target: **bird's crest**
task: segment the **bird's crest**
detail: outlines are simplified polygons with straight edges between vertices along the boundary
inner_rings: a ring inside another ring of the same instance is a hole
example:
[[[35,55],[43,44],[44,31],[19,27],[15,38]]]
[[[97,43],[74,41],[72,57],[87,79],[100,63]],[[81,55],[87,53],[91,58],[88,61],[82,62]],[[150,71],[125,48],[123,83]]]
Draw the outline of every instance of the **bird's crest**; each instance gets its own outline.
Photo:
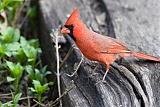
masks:
[[[79,8],[76,8],[73,12],[68,19],[66,23],[66,25],[68,25],[72,24],[72,21],[79,20],[80,15],[79,14]]]

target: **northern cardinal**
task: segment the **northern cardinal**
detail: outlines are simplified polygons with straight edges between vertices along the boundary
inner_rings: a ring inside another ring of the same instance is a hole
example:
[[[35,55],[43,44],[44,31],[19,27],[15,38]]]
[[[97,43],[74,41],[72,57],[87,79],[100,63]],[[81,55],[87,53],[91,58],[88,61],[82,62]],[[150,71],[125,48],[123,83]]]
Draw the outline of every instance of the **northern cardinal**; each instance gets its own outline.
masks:
[[[110,64],[111,64],[117,59],[132,56],[149,60],[160,62],[160,58],[156,58],[156,57],[144,54],[138,52],[134,52],[128,49],[126,44],[123,42],[119,40],[106,36],[102,35],[88,29],[85,25],[79,18],[80,17],[78,9],[79,8],[75,9],[68,19],[61,31],[62,34],[68,34],[74,41],[84,56],[91,60],[97,61],[106,65],[106,71],[103,77],[103,81],[105,78],[107,73],[110,68]]]

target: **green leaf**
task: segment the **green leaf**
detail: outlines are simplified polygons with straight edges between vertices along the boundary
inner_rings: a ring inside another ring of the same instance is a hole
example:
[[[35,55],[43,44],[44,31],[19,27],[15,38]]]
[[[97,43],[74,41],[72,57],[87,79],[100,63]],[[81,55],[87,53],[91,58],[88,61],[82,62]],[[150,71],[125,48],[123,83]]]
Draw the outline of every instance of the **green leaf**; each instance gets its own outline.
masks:
[[[37,48],[37,52],[39,53],[43,53],[42,52],[41,48]]]
[[[27,40],[23,37],[21,35],[20,39],[20,43],[22,47],[26,47],[28,44]]]
[[[6,51],[16,51],[20,49],[20,44],[17,42],[13,42],[15,43],[11,43],[7,44],[6,49],[7,47]]]
[[[53,85],[55,83],[53,82],[49,82],[48,85]]]
[[[28,88],[33,92],[37,92],[36,91],[35,89],[31,87],[32,88]]]
[[[7,65],[11,71],[14,71],[14,66],[13,62],[7,61],[6,62]]]
[[[47,67],[47,66],[48,65],[44,66],[41,70],[44,76],[47,76],[49,74],[53,74],[49,71],[46,71]]]
[[[35,76],[36,80],[39,80],[42,85],[43,83],[43,79],[44,77],[43,76],[38,69],[35,69]]]
[[[21,63],[26,63],[27,59],[27,57],[24,52],[22,48],[19,49],[19,50],[12,52],[13,55],[16,60]]]
[[[11,43],[18,42],[18,41],[20,37],[20,31],[17,29],[13,29],[12,27],[8,27],[5,31],[0,30],[1,36],[0,35],[0,40],[2,44],[7,43]]]
[[[13,52],[5,52],[5,55],[9,57],[11,57],[12,53]]]
[[[5,10],[12,7],[12,8],[16,6],[16,5],[21,3],[23,1],[21,0],[2,0],[0,3],[0,10]]]
[[[0,102],[0,107],[4,107],[1,101]]]
[[[13,102],[15,104],[17,104],[19,100],[22,95],[22,93],[19,93],[14,97]]]
[[[6,49],[5,45],[0,44],[0,59],[4,57],[5,53],[5,49]]]
[[[7,76],[7,81],[10,82],[14,81],[16,78],[8,77]]]
[[[29,62],[35,61],[35,59],[31,58],[29,58],[28,61]]]
[[[25,68],[26,67],[21,66],[21,64],[19,63],[15,64],[12,62],[6,61],[6,63],[8,67],[10,72],[14,78],[19,79],[20,78],[22,73]]]
[[[42,87],[39,81],[37,80],[33,80],[33,82],[32,82],[34,86],[34,89],[37,94],[39,94],[39,93],[42,88]],[[40,92],[40,94],[41,94],[41,93]]]
[[[11,84],[11,85],[8,86],[13,90],[16,91],[16,87],[15,86]]]
[[[13,105],[12,107],[17,107],[18,106],[18,102],[22,94],[23,93],[19,93],[14,96],[14,95],[11,90],[12,97]]]
[[[20,48],[20,44],[17,42],[13,43],[0,44],[0,57],[1,59],[4,55],[8,55],[6,56],[11,57],[12,53],[12,51],[15,51],[19,49]]]
[[[3,36],[3,40],[5,43],[9,43],[10,42],[12,37],[14,33],[14,29],[10,27],[8,27]]]
[[[5,107],[11,107],[15,104],[11,104],[10,102],[8,103],[7,104]]]
[[[47,74],[52,74],[52,72],[48,71],[46,71],[45,76],[49,75]]]
[[[45,66],[41,69],[42,73],[45,73],[46,71],[47,65]]]
[[[18,42],[18,41],[20,37],[20,33],[19,29],[15,29],[13,39],[12,37],[12,42]]]
[[[15,67],[14,72],[15,77],[20,78],[23,71],[24,71],[25,67],[21,66],[20,62],[19,64],[18,62]]]
[[[34,86],[34,88],[29,88],[32,92],[36,92],[37,94],[36,93],[38,101],[41,101],[42,95],[45,91],[49,88],[48,85],[52,85],[53,83],[54,82],[50,82],[43,85],[41,85],[40,81],[36,80],[32,80],[34,81],[32,82]]]
[[[36,79],[34,70],[33,69],[31,65],[27,65],[29,66],[26,66],[26,70],[28,74],[29,79],[33,80]]]
[[[38,48],[39,46],[38,39],[32,39],[28,41],[29,45],[35,48]]]

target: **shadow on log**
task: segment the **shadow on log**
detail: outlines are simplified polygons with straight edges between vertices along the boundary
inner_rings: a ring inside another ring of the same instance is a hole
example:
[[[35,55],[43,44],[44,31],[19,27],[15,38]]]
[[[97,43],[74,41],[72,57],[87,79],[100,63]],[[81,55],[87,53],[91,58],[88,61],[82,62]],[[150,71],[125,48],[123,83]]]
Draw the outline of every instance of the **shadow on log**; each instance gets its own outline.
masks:
[[[64,25],[65,21],[68,20],[66,16],[70,14],[76,7],[80,7],[81,18],[88,28],[89,28],[104,35],[108,35],[112,37],[116,38],[125,42],[129,45],[131,50],[137,51],[155,56],[160,57],[160,35],[159,37],[160,32],[159,19],[160,15],[158,11],[159,11],[160,7],[157,6],[158,0],[150,1],[140,0],[138,1],[130,0],[67,0],[39,0],[39,17],[40,21],[39,25],[40,29],[40,42],[43,52],[42,56],[43,62],[49,66],[50,70],[55,71],[56,63],[56,59],[54,45],[50,35],[52,29],[57,29],[60,25]],[[73,79],[76,86],[76,88],[70,91],[67,95],[63,97],[63,106],[66,107],[160,107],[160,64],[154,62],[143,60],[137,59],[132,57],[123,59],[123,60],[115,62],[111,65],[111,68],[106,78],[106,83],[102,83],[96,84],[98,80],[101,80],[105,71],[105,67],[103,65],[98,68],[97,72],[101,74],[91,77],[89,77],[92,71],[96,65],[96,62],[90,61],[85,58],[76,75],[72,78],[68,77],[65,73],[72,74],[74,70],[74,64],[80,61],[81,55],[78,50],[74,50],[69,58],[61,70],[62,74],[61,76],[62,88],[63,93],[67,87],[69,82]],[[63,59],[70,47],[74,44],[71,38],[66,35],[67,42],[65,44],[61,44],[60,55],[61,59]],[[52,80],[53,76],[49,79]]]

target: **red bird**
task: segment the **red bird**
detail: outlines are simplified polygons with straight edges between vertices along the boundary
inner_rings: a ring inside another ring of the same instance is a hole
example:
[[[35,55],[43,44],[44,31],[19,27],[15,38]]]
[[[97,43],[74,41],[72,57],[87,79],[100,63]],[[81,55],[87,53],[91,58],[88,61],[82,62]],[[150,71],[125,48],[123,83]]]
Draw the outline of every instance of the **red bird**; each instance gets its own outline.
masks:
[[[106,36],[102,35],[88,29],[83,22],[79,19],[79,16],[78,7],[70,16],[64,26],[61,31],[62,34],[68,34],[74,41],[84,56],[91,60],[97,61],[106,65],[106,71],[103,77],[103,81],[104,80],[107,73],[110,68],[110,64],[111,64],[117,59],[132,56],[149,60],[160,62],[160,58],[156,58],[156,57],[144,54],[138,52],[134,52],[128,49],[125,43],[119,40]]]

